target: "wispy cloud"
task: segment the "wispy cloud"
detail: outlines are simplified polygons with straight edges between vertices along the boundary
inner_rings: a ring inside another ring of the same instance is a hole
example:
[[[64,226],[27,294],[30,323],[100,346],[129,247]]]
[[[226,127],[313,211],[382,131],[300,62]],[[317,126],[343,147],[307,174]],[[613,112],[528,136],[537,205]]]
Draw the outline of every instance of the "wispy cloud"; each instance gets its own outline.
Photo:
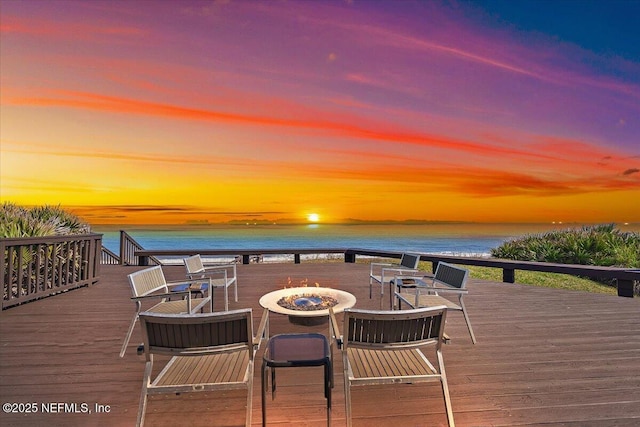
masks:
[[[246,217],[279,217],[323,201],[345,217],[401,215],[414,218],[432,214],[426,201],[436,197],[452,201],[471,219],[487,210],[487,202],[507,221],[544,215],[548,205],[586,219],[598,195],[606,196],[607,204],[597,208],[617,216],[640,187],[640,166],[637,146],[640,63],[601,56],[543,34],[524,33],[515,26],[488,25],[463,6],[428,2],[209,2],[180,4],[161,2],[39,2],[10,2],[3,5],[1,98],[2,194],[22,200],[57,200],[75,205],[109,204],[100,215],[144,221],[144,216],[170,221]],[[395,212],[383,200],[409,201],[407,211]],[[36,168],[44,178],[22,176],[25,168]]]
[[[136,114],[165,117],[176,119],[202,120],[234,124],[245,124],[315,130],[344,137],[424,146],[485,155],[505,155],[550,159],[559,158],[552,152],[523,150],[516,147],[499,146],[454,139],[444,136],[431,135],[400,129],[394,132],[371,128],[365,128],[354,124],[312,119],[292,119],[273,116],[259,116],[195,108],[88,93],[60,91],[58,97],[11,98],[6,100],[6,104],[42,107],[63,107],[112,112],[123,114]]]

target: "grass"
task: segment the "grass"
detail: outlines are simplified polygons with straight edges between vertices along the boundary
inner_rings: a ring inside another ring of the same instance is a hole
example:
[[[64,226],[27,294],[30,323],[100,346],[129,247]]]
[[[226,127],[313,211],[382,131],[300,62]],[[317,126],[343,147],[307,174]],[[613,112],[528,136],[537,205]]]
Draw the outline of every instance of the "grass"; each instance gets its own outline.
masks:
[[[554,273],[540,272],[521,270],[516,270],[516,283],[526,285],[587,292],[613,295],[617,295],[617,289],[613,287],[591,280],[570,275]],[[460,267],[469,270],[470,278],[498,282],[502,282],[502,268],[483,267],[464,265],[460,265]],[[384,262],[397,263],[397,260],[382,258],[375,258],[369,259],[357,258],[356,263]],[[418,268],[422,271],[432,272],[432,263],[427,261],[420,261]]]
[[[553,273],[518,270],[516,273],[516,283],[535,286],[551,288],[572,290],[613,295],[617,295],[616,288],[594,281],[570,275]],[[462,266],[470,271],[470,277],[476,279],[486,280],[502,282],[502,269],[494,268],[471,266]]]

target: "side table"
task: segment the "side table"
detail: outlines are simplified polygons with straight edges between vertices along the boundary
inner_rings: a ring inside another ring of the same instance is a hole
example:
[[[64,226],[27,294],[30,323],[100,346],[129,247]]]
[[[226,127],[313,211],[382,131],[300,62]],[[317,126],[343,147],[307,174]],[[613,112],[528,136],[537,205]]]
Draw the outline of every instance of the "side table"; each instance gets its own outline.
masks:
[[[324,335],[317,333],[275,334],[269,340],[263,358],[261,377],[262,399],[262,425],[266,427],[266,390],[268,386],[268,370],[271,370],[271,381],[272,401],[275,397],[276,383],[275,369],[287,367],[301,367],[324,366],[324,389],[327,402],[327,425],[330,426],[331,400],[331,389],[333,385],[333,372],[329,342]]]

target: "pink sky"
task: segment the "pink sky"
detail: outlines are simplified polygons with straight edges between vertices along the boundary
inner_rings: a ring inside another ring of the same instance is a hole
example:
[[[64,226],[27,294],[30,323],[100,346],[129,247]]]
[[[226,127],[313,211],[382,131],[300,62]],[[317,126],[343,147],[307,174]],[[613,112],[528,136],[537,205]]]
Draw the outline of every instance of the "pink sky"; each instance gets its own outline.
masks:
[[[301,220],[316,212],[322,221],[405,219],[526,222],[640,222],[640,62],[636,56],[606,54],[548,34],[476,18],[481,13],[465,3],[358,1],[226,2],[50,2],[9,0],[2,3],[0,57],[1,147],[0,200],[22,204],[54,204],[69,207],[93,223],[220,221],[248,218],[268,220]]]

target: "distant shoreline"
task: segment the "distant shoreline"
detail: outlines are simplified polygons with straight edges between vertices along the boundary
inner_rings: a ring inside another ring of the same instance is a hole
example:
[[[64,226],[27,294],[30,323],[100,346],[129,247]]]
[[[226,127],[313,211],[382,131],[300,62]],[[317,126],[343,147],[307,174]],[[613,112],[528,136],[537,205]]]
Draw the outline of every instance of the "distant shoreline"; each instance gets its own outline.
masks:
[[[235,225],[177,226],[160,225],[95,227],[94,231],[103,234],[103,245],[114,252],[119,252],[120,230],[124,230],[144,248],[149,250],[186,249],[190,250],[273,249],[360,248],[384,251],[411,251],[442,255],[469,256],[488,256],[492,250],[507,241],[524,235],[541,233],[569,228],[568,224],[520,224],[440,223],[436,224],[402,224],[382,225],[378,224],[346,225],[316,224],[244,227]],[[624,228],[629,231],[639,231],[639,226]],[[267,260],[273,256],[264,256]]]
[[[95,223],[90,226],[100,229],[110,229],[114,228],[123,229],[134,229],[167,228],[178,229],[183,228],[231,227],[264,226],[346,226],[446,226],[450,225],[457,226],[481,226],[494,227],[496,226],[527,227],[531,226],[536,227],[570,228],[612,223],[612,222],[492,222],[453,221],[371,221],[349,222],[337,222],[333,223],[325,222],[312,223],[308,222],[282,222],[260,221],[234,222],[179,223],[173,224],[101,224]],[[640,230],[640,222],[622,223],[617,223],[613,222],[619,228],[628,228]]]

